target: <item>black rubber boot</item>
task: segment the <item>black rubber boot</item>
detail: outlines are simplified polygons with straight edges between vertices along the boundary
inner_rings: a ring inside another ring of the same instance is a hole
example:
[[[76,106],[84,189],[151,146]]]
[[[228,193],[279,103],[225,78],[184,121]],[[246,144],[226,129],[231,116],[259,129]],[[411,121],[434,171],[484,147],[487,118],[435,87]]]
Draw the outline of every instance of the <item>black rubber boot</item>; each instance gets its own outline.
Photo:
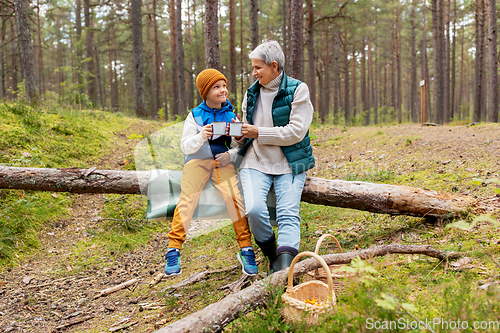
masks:
[[[277,254],[276,252],[277,250],[276,239],[274,235],[271,238],[264,242],[263,243],[256,241],[257,244],[267,258],[269,262],[269,269],[268,274],[271,274],[276,271],[277,258]]]
[[[282,251],[284,252],[280,252],[277,257],[277,263],[276,267],[277,271],[290,267],[291,264],[296,255],[292,253],[287,251]]]

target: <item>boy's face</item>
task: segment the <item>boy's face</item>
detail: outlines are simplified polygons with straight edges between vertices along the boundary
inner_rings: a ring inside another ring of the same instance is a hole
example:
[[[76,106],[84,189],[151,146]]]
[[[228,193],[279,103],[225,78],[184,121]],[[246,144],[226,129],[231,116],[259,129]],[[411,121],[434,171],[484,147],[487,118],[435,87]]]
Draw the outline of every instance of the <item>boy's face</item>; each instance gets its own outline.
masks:
[[[221,79],[214,83],[211,87],[206,96],[206,102],[209,107],[220,108],[220,104],[225,102],[227,98],[228,93],[226,81]]]
[[[263,60],[254,58],[255,59],[251,59],[252,67],[252,75],[256,77],[261,85],[265,85],[275,79],[279,74],[278,69],[278,65],[275,61],[271,65],[267,65]]]

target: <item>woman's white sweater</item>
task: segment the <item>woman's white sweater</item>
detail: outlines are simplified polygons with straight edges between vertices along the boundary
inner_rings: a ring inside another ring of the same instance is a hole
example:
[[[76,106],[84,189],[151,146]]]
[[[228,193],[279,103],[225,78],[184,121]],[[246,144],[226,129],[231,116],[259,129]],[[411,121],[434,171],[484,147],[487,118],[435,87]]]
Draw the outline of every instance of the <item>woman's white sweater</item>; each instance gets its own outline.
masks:
[[[272,111],[272,107],[273,101],[277,94],[283,77],[283,71],[279,76],[267,84],[261,87],[253,115],[253,125],[258,126],[258,138],[253,140],[245,155],[240,167],[254,169],[266,174],[277,175],[291,173],[291,170],[285,157],[280,147],[292,145],[299,142],[305,137],[313,118],[314,111],[310,98],[308,86],[302,82],[296,89],[292,103],[289,123],[285,126],[273,126]],[[247,94],[245,94],[242,104],[243,120],[246,123]]]

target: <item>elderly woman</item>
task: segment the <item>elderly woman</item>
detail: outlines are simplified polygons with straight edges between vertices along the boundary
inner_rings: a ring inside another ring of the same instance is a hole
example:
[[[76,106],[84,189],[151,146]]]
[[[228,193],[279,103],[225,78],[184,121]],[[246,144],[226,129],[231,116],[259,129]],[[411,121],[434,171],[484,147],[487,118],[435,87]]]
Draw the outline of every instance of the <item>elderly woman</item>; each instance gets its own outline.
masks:
[[[301,195],[306,176],[305,172],[315,166],[308,131],[314,112],[307,85],[300,81],[286,76],[283,70],[285,62],[284,52],[276,41],[267,41],[257,47],[249,54],[256,82],[248,88],[242,103],[243,119],[244,123],[242,133],[246,139],[239,153],[243,157],[240,167],[240,174],[249,224],[257,244],[269,261],[271,273],[290,266],[293,259],[298,253],[300,241],[300,219],[299,212]],[[266,201],[272,185],[276,195],[276,210],[278,229],[277,241],[272,227]]]

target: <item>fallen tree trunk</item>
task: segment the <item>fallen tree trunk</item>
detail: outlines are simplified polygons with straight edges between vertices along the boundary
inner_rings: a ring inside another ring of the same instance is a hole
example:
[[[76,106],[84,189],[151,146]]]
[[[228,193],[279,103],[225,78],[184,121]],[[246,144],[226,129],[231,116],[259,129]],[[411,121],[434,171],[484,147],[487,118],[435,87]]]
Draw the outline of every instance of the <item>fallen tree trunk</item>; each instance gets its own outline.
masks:
[[[499,208],[491,203],[487,204],[477,199],[470,197],[405,186],[368,183],[363,182],[336,180],[329,180],[313,177],[307,177],[302,196],[302,201],[311,203],[395,215],[407,215],[421,217],[453,217],[469,211],[475,214],[481,214]],[[0,166],[0,188],[60,192],[87,193],[145,194],[149,178],[149,171],[131,171],[84,169],[69,168],[65,169],[21,168]]]
[[[245,314],[265,304],[269,295],[271,287],[283,286],[288,274],[288,268],[273,274],[265,279],[259,281],[238,293],[229,295],[220,301],[212,304],[199,311],[156,331],[155,333],[184,332],[219,332],[232,321]],[[365,260],[370,258],[392,254],[420,254],[429,256],[444,261],[459,258],[462,254],[454,252],[447,253],[428,246],[384,245],[370,249],[338,254],[323,255],[322,257],[328,265],[337,264],[347,264],[357,257]],[[300,262],[295,265],[294,276],[299,277],[310,271],[320,267],[320,263],[315,258],[311,258]]]
[[[0,188],[58,192],[87,193],[106,193],[129,194],[141,194],[141,186],[147,187],[150,172],[144,171],[98,170],[94,168],[87,169],[71,168],[61,168],[57,169],[47,168],[24,168],[0,166]]]
[[[395,215],[408,215],[420,217],[440,217],[447,216],[451,217],[458,216],[462,213],[470,211],[475,214],[481,214],[492,210],[493,208],[472,197],[465,196],[400,185],[379,184],[354,181],[330,180],[307,177],[302,195],[302,201],[324,205]]]

